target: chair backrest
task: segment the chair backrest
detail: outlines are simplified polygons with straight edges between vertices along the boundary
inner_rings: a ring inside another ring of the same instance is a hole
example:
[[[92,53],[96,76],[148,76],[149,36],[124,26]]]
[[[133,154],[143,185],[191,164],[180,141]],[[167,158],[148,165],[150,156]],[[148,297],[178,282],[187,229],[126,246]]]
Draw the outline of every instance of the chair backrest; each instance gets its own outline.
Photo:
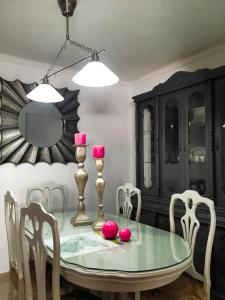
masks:
[[[46,300],[46,269],[47,249],[44,243],[43,238],[43,226],[45,222],[50,226],[52,233],[53,244],[52,263],[52,294],[53,300],[60,300],[60,244],[58,228],[56,219],[51,214],[47,213],[40,203],[33,202],[26,208],[22,208],[21,211],[20,228],[22,248],[22,253],[24,270],[25,288],[26,300],[33,300],[33,295],[30,270],[29,259],[29,254],[27,248],[26,241],[28,241],[32,252],[35,267],[36,279],[37,296],[37,300]],[[27,232],[26,227],[26,222],[30,222],[29,226],[32,226],[33,235]]]
[[[136,215],[136,219],[134,220],[138,221],[140,220],[141,208],[141,193],[139,189],[135,187],[130,183],[126,183],[126,184],[117,188],[116,201],[116,211],[117,215],[120,215],[120,209],[122,209],[122,214],[124,218],[129,219],[130,219],[132,211],[133,211],[133,206],[131,202],[131,196],[132,196],[137,193],[138,203]],[[120,193],[123,192],[124,194],[124,199],[123,203],[121,203],[120,198]]]
[[[185,213],[181,220],[181,224],[183,232],[183,236],[185,240],[187,240],[192,250],[193,255],[194,257],[195,244],[198,231],[200,227],[200,223],[196,216],[196,210],[199,204],[203,204],[207,206],[209,210],[210,214],[210,223],[206,248],[204,266],[204,274],[202,275],[197,272],[195,268],[193,263],[191,268],[187,272],[193,277],[198,280],[203,281],[205,290],[207,294],[207,299],[210,299],[210,292],[211,284],[210,275],[211,255],[216,226],[216,217],[214,205],[213,201],[207,198],[200,196],[196,191],[188,190],[181,194],[176,194],[172,195],[171,199],[170,208],[170,230],[175,233],[174,207],[177,200],[181,200],[185,205]]]
[[[13,268],[17,272],[19,279],[23,278],[23,274],[21,262],[21,250],[20,246],[19,229],[19,216],[18,203],[9,191],[8,190],[4,197],[5,199],[5,216],[6,230],[8,243],[9,259],[10,268]]]
[[[45,185],[28,189],[26,203],[28,207],[31,202],[37,202],[41,203],[47,212],[65,211],[65,191],[63,186],[61,185],[56,185],[48,184],[50,185]],[[57,198],[55,192],[59,192],[58,193]],[[32,196],[34,196],[33,198],[32,200]]]

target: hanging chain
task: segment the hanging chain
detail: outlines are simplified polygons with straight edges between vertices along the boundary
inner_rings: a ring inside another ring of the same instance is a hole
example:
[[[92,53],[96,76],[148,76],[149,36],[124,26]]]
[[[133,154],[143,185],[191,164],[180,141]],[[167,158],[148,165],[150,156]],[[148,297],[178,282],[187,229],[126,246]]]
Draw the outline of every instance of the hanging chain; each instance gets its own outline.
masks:
[[[78,47],[82,50],[86,52],[94,54],[92,53],[96,52],[96,50],[88,47],[84,45],[79,43],[72,40],[69,40],[70,44],[74,46]]]
[[[59,51],[54,59],[51,63],[51,64],[46,73],[45,77],[48,77],[49,74],[53,69],[56,64],[56,63],[60,57],[61,57],[63,52],[66,48],[67,46],[68,40],[66,40],[61,47]]]
[[[91,53],[91,55],[94,55],[99,52],[96,50],[79,43],[74,41],[70,39],[69,24],[69,16],[66,16],[66,39],[62,46],[61,47],[53,61],[52,61],[50,66],[47,71],[44,77],[44,81],[45,79],[49,79],[47,78],[53,74],[50,74],[55,66],[60,57],[62,56],[63,52],[67,47],[68,42],[71,44],[69,45],[75,46],[79,48],[85,52]],[[102,53],[102,50],[101,51]]]
[[[90,53],[94,54],[93,53],[97,51],[93,49],[77,42],[70,39],[70,31],[69,22],[69,18],[67,15],[66,20],[66,39],[69,40],[70,44],[77,47],[86,52]]]

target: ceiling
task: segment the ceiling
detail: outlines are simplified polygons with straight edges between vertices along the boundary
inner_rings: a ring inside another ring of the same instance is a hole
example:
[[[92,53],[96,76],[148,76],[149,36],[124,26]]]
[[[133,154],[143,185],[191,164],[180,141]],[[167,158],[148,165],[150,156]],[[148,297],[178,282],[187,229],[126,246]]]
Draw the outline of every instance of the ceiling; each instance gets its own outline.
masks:
[[[225,41],[225,0],[219,0],[109,0],[77,0],[78,4],[73,17],[71,19],[71,38],[90,47],[98,49],[106,48],[106,53],[101,55],[101,60],[117,74],[122,80],[130,82],[150,72],[207,48]],[[57,0],[0,0],[0,52],[11,55],[47,63],[51,61],[65,38],[65,21],[57,5]],[[80,50],[72,47],[65,52],[58,65],[65,66],[87,55]]]

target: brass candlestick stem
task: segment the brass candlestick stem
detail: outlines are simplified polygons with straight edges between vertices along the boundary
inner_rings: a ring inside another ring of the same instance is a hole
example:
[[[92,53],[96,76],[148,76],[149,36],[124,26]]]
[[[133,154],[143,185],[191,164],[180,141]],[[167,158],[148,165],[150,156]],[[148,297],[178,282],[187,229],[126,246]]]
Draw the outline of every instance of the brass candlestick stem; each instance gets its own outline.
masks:
[[[78,201],[79,201],[76,214],[71,220],[72,225],[74,226],[85,225],[89,225],[93,223],[91,219],[87,216],[85,212],[85,208],[84,199],[85,199],[84,194],[85,187],[88,179],[88,175],[85,169],[84,168],[84,162],[86,158],[86,149],[87,145],[75,145],[75,156],[78,163],[78,169],[74,176],[78,189],[79,196],[78,197]]]
[[[99,205],[98,206],[99,210],[98,211],[98,216],[96,222],[94,222],[92,226],[94,230],[99,231],[100,231],[105,221],[104,218],[104,213],[103,196],[105,187],[105,183],[102,177],[102,175],[104,164],[104,159],[100,158],[102,159],[97,159],[95,160],[98,177],[96,181],[96,189],[98,196]]]

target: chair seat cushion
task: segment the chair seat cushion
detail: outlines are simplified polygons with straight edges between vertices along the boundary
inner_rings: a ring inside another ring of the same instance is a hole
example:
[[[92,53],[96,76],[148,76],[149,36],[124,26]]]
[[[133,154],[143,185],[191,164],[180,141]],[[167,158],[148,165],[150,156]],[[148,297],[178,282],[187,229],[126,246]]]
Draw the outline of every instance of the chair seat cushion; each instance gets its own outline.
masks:
[[[196,300],[205,300],[207,299],[206,294],[203,289],[203,288],[202,284],[197,281],[193,279],[189,276],[185,274],[181,275],[177,280],[170,284],[154,290],[145,291],[141,293],[141,300]]]

